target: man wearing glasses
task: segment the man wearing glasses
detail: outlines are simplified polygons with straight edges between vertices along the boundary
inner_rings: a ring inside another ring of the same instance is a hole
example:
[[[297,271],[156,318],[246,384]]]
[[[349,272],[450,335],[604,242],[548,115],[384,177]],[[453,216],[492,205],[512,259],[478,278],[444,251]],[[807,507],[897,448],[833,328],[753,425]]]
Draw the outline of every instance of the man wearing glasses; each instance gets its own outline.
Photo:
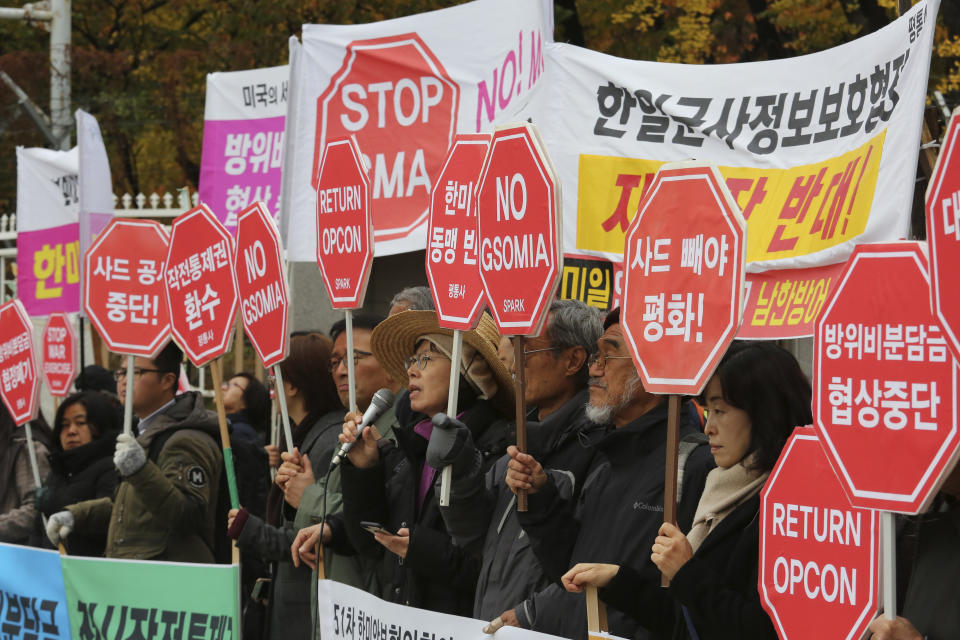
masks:
[[[547,576],[556,581],[525,603],[519,622],[537,631],[569,638],[587,638],[587,621],[582,596],[565,592],[559,585],[559,577],[577,562],[608,562],[628,565],[659,585],[660,576],[648,553],[663,521],[663,507],[667,413],[666,397],[646,393],[628,350],[620,319],[620,309],[614,309],[606,318],[596,354],[590,359],[589,402],[586,416],[597,422],[612,423],[614,429],[598,443],[578,500],[568,499],[561,490],[566,479],[554,470],[544,469],[535,457],[510,448],[511,459],[505,481],[512,490],[526,489],[529,495],[529,511],[517,515]],[[682,530],[689,530],[708,473],[715,464],[708,448],[695,436],[701,431],[699,418],[690,400],[681,404],[680,435],[691,443],[681,448],[681,482],[678,524]],[[613,609],[608,610],[609,633],[626,638],[647,639],[647,633],[631,618]]]
[[[113,497],[87,501],[72,505],[51,517],[47,528],[48,536],[56,545],[74,529],[92,533],[107,526],[106,557],[209,563],[216,562],[217,538],[222,538],[223,522],[215,522],[222,465],[217,414],[207,410],[200,392],[187,392],[176,396],[182,353],[172,341],[153,360],[141,357],[134,358],[133,412],[139,419],[132,436],[120,434],[113,459],[122,480]],[[120,398],[125,398],[126,369],[115,371]]]

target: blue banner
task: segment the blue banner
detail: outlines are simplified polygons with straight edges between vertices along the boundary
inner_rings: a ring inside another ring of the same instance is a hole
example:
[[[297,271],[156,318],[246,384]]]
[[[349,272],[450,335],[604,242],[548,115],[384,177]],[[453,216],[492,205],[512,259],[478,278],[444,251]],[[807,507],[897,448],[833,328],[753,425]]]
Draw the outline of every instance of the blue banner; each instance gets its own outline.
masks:
[[[0,543],[0,637],[4,640],[69,640],[71,636],[60,557],[57,552]]]

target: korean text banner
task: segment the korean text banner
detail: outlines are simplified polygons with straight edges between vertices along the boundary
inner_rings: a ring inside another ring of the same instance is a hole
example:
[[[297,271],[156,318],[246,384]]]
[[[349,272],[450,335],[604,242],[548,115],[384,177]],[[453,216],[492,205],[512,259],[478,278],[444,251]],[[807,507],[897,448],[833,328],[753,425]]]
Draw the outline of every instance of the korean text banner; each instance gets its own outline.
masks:
[[[78,218],[79,202],[78,150],[63,151],[17,147],[17,294],[30,316],[46,315],[52,312],[78,312],[80,291]]]
[[[263,201],[275,218],[280,201],[282,162],[284,151],[285,124],[289,93],[289,65],[274,67],[243,71],[207,74],[205,113],[200,177],[198,190],[200,201],[208,205],[218,218],[231,232],[235,233],[238,213],[254,202]]]
[[[61,569],[60,555],[56,552],[0,543],[0,633],[0,637],[11,640],[70,640],[69,616]]]
[[[71,631],[75,640],[93,640],[101,638],[168,638],[178,640],[234,640],[240,637],[239,615],[239,566],[62,557],[63,580],[69,605]]]
[[[292,76],[293,89],[288,132],[296,140],[291,156],[287,156],[291,202],[285,202],[281,227],[291,261],[314,261],[316,254],[316,171],[326,139],[354,135],[370,172],[376,256],[424,249],[432,180],[437,176],[455,133],[489,132],[495,123],[526,119],[532,102],[540,90],[545,65],[544,50],[552,35],[552,4],[543,2],[516,2],[512,0],[480,0],[447,9],[365,25],[306,25]]]
[[[366,592],[344,584],[328,580],[320,580],[318,584],[318,620],[321,637],[326,640],[488,640],[492,637],[482,631],[488,622],[386,602]],[[507,626],[496,631],[496,640],[559,640],[554,636]]]
[[[886,28],[839,47],[811,55],[776,61],[722,65],[682,65],[626,60],[559,43],[547,46],[547,109],[541,129],[568,196],[564,202],[564,245],[568,251],[617,259],[623,250],[626,229],[655,173],[663,162],[693,159],[717,163],[748,223],[747,256],[750,272],[820,266],[845,261],[855,244],[904,237],[909,224],[921,124],[938,0],[923,0]]]

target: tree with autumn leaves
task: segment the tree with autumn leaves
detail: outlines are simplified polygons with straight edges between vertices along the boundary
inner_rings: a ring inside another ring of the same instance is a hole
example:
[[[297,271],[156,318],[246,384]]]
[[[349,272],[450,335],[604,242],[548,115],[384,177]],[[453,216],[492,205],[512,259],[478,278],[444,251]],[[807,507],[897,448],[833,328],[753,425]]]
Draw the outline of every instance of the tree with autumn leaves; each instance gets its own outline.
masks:
[[[458,4],[456,0],[382,0],[378,2],[343,0],[73,0],[72,103],[98,117],[110,157],[115,192],[171,191],[185,184],[195,189],[199,175],[206,73],[271,66],[287,63],[289,35],[298,35],[303,23],[362,23],[414,14]],[[556,39],[622,57],[695,64],[752,61],[790,57],[829,48],[883,27],[896,17],[896,0],[560,0],[555,3]],[[49,103],[48,37],[39,27],[5,20],[0,23],[0,66],[44,109]],[[46,142],[6,87],[0,87],[0,211],[14,210],[16,177],[15,145],[46,146]],[[960,3],[947,0],[941,4],[929,91],[940,90],[952,107],[960,103]]]

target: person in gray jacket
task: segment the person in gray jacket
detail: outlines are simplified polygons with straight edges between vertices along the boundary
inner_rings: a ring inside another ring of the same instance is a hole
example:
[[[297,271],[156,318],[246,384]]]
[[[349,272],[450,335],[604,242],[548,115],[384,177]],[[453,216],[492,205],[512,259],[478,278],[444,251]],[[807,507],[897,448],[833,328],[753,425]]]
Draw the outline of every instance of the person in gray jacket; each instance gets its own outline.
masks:
[[[461,547],[472,548],[483,542],[482,562],[473,611],[474,618],[494,621],[493,628],[503,625],[518,626],[516,609],[523,609],[524,602],[549,584],[516,515],[515,497],[504,481],[510,456],[504,455],[484,476],[475,459],[479,455],[465,426],[448,418],[442,438],[432,437],[427,452],[428,463],[437,468],[453,464],[453,481],[450,505],[440,508],[447,530]],[[525,348],[525,402],[536,422],[528,423],[528,448],[546,466],[561,472],[571,480],[563,489],[574,499],[592,456],[592,445],[609,429],[586,418],[588,358],[595,350],[602,328],[598,312],[578,301],[558,300],[551,305],[544,331],[540,336],[526,340]]]
[[[340,429],[344,413],[327,367],[322,365],[330,360],[332,343],[328,338],[319,334],[295,336],[291,341],[289,357],[280,364],[293,439],[292,452],[303,465],[300,474],[281,467],[267,500],[266,520],[253,515],[244,509],[230,511],[228,523],[229,533],[242,551],[256,553],[266,562],[274,563],[273,580],[268,606],[269,633],[263,636],[277,639],[308,640],[312,637],[310,598],[311,572],[306,568],[293,566],[288,551],[295,536],[294,521],[299,502],[307,486],[313,482],[310,460],[321,461],[328,460]]]

